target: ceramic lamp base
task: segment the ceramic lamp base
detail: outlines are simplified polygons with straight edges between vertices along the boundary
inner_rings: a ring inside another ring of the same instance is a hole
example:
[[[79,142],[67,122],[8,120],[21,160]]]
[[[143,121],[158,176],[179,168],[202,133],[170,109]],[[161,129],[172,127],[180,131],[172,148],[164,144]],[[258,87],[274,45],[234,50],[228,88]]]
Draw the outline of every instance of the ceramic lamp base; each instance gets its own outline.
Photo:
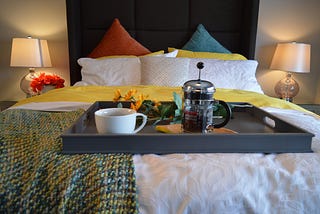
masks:
[[[20,82],[20,87],[23,92],[28,96],[26,97],[30,97],[32,93],[32,90],[30,84],[35,77],[36,79],[36,74],[34,70],[35,69],[29,69],[29,73],[24,76],[23,77]]]

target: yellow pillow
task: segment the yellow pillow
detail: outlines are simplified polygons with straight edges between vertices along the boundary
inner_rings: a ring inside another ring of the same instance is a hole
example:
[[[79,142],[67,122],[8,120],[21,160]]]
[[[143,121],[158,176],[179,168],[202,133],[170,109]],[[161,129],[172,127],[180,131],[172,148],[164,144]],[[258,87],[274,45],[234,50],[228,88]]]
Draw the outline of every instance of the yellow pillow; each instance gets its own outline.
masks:
[[[223,53],[207,52],[195,52],[186,50],[171,48],[169,46],[168,51],[171,52],[175,50],[179,50],[178,51],[177,57],[198,58],[210,58],[224,60],[247,60],[247,58],[240,54],[236,54],[232,53],[231,54],[227,53]]]
[[[164,50],[160,50],[160,51],[153,52],[142,56],[152,56],[163,55],[164,54]]]

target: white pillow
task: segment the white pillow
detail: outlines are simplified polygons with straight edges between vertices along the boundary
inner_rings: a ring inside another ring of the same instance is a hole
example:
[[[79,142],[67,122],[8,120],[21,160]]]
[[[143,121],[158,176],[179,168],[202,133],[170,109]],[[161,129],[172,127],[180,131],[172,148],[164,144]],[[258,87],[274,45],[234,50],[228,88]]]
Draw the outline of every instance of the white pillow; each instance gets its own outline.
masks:
[[[175,51],[169,52],[164,54],[165,57],[176,57],[178,53],[178,50],[173,50]]]
[[[218,88],[238,89],[257,92],[263,94],[261,87],[257,80],[255,75],[258,64],[258,62],[254,60],[223,60],[199,58],[192,58],[190,62],[189,75],[187,76],[191,79],[198,79],[198,74],[199,70],[196,66],[198,62],[204,62],[204,67],[201,72],[201,79],[207,80],[213,83],[217,89]]]
[[[188,74],[190,58],[183,58],[163,57],[151,56],[147,56],[140,58],[141,62],[141,84],[146,85],[172,86],[182,86],[188,79]]]
[[[101,58],[103,59],[82,58],[78,59],[78,64],[82,67],[81,71],[82,77],[82,81],[76,83],[75,85],[106,85],[110,86],[121,85],[136,85],[140,84],[141,76],[141,66],[140,61],[138,57],[129,57],[127,58]]]

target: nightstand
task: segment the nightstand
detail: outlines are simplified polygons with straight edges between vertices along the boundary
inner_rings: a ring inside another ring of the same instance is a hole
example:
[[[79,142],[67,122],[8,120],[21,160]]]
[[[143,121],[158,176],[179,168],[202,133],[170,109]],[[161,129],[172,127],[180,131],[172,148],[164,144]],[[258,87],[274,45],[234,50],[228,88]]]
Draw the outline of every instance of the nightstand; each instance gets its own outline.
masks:
[[[305,109],[315,113],[319,115],[320,115],[320,104],[298,104],[300,107],[305,108]]]
[[[2,111],[10,107],[16,103],[18,101],[0,101],[0,111]]]

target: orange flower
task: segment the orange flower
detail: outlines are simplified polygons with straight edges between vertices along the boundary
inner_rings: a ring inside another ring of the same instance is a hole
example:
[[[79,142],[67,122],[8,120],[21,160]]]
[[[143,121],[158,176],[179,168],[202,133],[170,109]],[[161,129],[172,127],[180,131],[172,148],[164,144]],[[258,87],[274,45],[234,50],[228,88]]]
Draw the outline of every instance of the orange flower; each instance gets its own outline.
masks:
[[[138,100],[134,102],[131,102],[130,108],[135,110],[138,111],[141,106],[142,105],[144,100],[148,97],[148,95],[144,96],[146,95],[141,94],[138,96]]]
[[[120,100],[122,96],[121,97],[121,93],[120,89],[118,89],[114,92],[114,96],[113,101],[116,102]]]
[[[135,110],[138,111],[141,106],[143,102],[144,101],[139,100],[133,103],[134,102],[131,102],[130,107],[130,108]]]
[[[124,97],[125,100],[128,101],[134,99],[134,95],[138,92],[137,91],[136,89],[130,89]]]
[[[65,80],[60,77],[59,76],[54,74],[50,75],[51,74],[40,73],[40,74],[38,77],[34,78],[30,84],[30,86],[34,92],[38,93],[39,92],[43,89],[44,85],[52,85],[56,87],[54,88],[60,88],[64,87],[64,84]]]

